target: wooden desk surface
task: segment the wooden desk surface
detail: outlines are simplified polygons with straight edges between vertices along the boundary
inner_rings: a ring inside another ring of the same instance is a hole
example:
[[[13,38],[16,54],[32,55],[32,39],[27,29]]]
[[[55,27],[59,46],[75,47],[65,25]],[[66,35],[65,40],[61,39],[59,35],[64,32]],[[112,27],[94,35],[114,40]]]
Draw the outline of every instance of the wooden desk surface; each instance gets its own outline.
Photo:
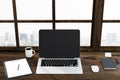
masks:
[[[33,57],[29,59],[27,59],[29,64],[30,64],[31,68],[33,72],[33,74],[31,75],[23,76],[15,78],[10,79],[13,80],[120,80],[120,63],[118,65],[117,63],[117,68],[118,66],[117,70],[108,71],[104,70],[102,66],[100,60],[101,62],[101,60],[104,56],[104,52],[81,52],[80,55],[82,63],[83,69],[83,71],[84,73],[80,75],[37,75],[35,74],[36,70],[37,63],[38,59],[38,55],[39,57],[38,53]],[[5,74],[5,70],[3,64],[4,61],[18,59],[24,58],[24,52],[4,52],[0,53],[0,80],[6,80],[7,78]],[[94,73],[92,72],[90,66],[92,65],[98,65],[100,69],[101,70],[97,73]],[[82,57],[87,55],[90,56],[97,58],[95,59],[85,59]],[[112,57],[116,59],[120,62],[120,57],[120,56],[114,56]],[[116,55],[120,55],[120,53],[115,53],[115,52],[112,54]]]

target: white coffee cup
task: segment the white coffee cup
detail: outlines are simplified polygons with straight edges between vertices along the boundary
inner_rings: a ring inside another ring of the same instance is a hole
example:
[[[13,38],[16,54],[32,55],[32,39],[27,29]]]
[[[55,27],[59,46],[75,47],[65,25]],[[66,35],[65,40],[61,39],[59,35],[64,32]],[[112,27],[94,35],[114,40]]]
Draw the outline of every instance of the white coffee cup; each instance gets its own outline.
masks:
[[[35,55],[35,50],[32,49],[32,47],[26,47],[25,50],[25,57],[30,58]]]

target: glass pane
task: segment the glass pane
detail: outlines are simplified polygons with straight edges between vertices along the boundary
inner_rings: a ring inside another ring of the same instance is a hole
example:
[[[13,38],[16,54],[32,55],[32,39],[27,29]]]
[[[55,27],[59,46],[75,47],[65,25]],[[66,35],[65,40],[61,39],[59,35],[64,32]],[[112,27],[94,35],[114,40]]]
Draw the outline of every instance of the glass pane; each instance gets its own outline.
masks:
[[[56,25],[56,29],[79,29],[80,31],[80,46],[90,46],[91,36],[91,23],[57,23]]]
[[[102,33],[101,42],[101,46],[120,46],[120,23],[103,23]]]
[[[52,19],[52,0],[16,0],[17,6],[16,4],[17,8],[17,11],[18,19],[21,19],[19,20],[24,19],[29,19],[27,20],[31,19],[33,20],[37,19],[35,20],[48,19]]]
[[[93,0],[56,0],[56,19],[73,19],[77,20],[75,19],[79,20],[88,19],[92,20],[92,12]]]
[[[120,19],[120,9],[119,11],[120,5],[120,0],[105,0],[104,11],[104,17],[102,18],[107,19],[117,19],[115,20]]]
[[[14,24],[12,23],[0,23],[0,46],[16,46],[15,33]]]
[[[52,24],[50,23],[19,23],[18,25],[19,33],[19,37],[20,43],[19,41],[21,47],[22,46],[38,46],[39,44],[39,34],[38,34],[40,29],[52,29]]]
[[[0,20],[13,20],[13,13],[12,0],[0,0]]]

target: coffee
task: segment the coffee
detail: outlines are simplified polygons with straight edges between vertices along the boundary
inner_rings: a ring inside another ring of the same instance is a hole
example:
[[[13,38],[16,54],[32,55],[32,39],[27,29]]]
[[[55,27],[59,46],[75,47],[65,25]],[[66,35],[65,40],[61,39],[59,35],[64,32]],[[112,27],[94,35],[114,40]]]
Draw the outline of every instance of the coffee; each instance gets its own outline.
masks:
[[[25,50],[25,57],[30,58],[35,55],[35,50],[32,49],[32,47],[26,47]]]

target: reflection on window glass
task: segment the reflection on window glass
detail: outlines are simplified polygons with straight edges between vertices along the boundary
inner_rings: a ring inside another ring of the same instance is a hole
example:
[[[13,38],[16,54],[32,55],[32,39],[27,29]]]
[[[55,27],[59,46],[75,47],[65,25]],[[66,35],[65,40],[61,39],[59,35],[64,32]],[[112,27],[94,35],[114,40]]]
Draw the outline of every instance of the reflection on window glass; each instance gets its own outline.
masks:
[[[56,29],[79,29],[80,31],[80,46],[90,46],[91,36],[91,23],[57,23],[56,25]]]
[[[101,42],[101,46],[120,46],[120,23],[103,23],[102,33]]]
[[[17,11],[18,19],[22,20],[23,19],[28,19],[29,20],[30,19],[35,20],[48,19],[48,20],[52,19],[52,0],[16,0]]]
[[[120,5],[120,0],[105,0],[104,11],[104,17],[102,18],[107,19],[117,19],[115,20],[120,19],[120,9],[119,11]]]
[[[6,46],[16,46],[15,33],[14,24],[12,23],[0,23],[0,46],[3,46],[1,47]]]
[[[50,23],[18,23],[19,35],[20,46],[38,46],[39,44],[39,30],[42,29],[52,29],[52,24]]]
[[[93,0],[56,0],[56,19],[75,19],[79,20],[80,18],[80,20],[87,19],[91,20],[92,18],[92,10]]]
[[[8,19],[13,20],[13,13],[12,0],[0,0],[0,20],[10,20]]]

